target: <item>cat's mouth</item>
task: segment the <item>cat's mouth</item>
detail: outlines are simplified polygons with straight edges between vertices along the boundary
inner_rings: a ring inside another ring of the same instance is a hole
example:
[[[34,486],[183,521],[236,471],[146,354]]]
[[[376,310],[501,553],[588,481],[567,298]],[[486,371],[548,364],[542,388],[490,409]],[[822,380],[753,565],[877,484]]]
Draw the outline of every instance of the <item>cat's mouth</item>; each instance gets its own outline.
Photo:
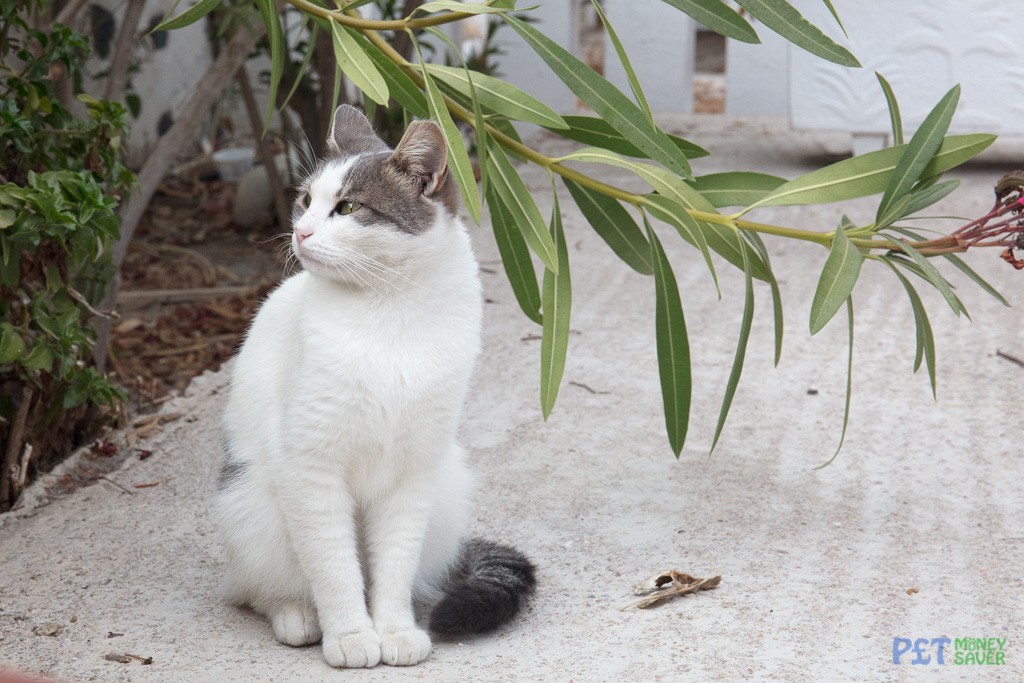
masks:
[[[315,266],[326,267],[329,265],[323,257],[315,253],[313,249],[301,244],[299,244],[294,247],[293,251],[303,265],[307,265],[311,264]]]

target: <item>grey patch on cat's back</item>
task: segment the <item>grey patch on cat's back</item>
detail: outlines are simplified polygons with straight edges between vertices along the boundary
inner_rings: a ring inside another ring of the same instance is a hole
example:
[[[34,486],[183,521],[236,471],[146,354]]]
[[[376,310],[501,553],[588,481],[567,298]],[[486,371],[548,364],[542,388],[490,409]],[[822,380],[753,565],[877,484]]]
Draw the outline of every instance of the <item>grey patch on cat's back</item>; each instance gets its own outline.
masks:
[[[229,457],[225,457],[222,462],[217,482],[217,487],[218,491],[223,491],[229,488],[242,477],[249,467],[248,463],[242,461],[234,460]]]

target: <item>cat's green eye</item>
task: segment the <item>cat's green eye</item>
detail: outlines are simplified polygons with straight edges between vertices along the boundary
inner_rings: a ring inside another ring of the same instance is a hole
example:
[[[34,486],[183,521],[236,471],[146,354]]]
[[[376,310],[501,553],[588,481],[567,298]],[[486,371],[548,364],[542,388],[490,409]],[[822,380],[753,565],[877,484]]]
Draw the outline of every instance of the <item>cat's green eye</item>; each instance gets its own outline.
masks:
[[[304,208],[308,208],[311,203],[311,196],[307,191],[304,195],[301,201]]]
[[[342,215],[347,215],[359,209],[363,205],[359,202],[345,199],[338,203],[335,208],[336,212]]]

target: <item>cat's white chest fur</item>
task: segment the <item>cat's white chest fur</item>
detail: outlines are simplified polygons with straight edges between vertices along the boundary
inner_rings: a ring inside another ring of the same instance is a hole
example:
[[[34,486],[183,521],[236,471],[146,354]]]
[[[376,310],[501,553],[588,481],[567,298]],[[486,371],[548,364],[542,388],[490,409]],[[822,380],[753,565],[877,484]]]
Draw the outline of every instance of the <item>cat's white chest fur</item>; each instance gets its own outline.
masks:
[[[271,450],[268,465],[275,469],[295,466],[272,455],[297,450],[321,461],[331,460],[345,471],[349,485],[359,498],[373,494],[404,470],[432,465],[414,460],[439,455],[452,439],[475,358],[480,348],[480,290],[476,264],[461,225],[437,226],[437,233],[448,232],[452,243],[445,258],[433,274],[414,283],[402,283],[377,294],[359,290],[306,273],[296,274],[275,291],[263,306],[239,358],[227,418],[230,423],[263,433],[260,440],[267,444],[280,440],[289,446]],[[251,397],[265,395],[270,404],[254,406]]]

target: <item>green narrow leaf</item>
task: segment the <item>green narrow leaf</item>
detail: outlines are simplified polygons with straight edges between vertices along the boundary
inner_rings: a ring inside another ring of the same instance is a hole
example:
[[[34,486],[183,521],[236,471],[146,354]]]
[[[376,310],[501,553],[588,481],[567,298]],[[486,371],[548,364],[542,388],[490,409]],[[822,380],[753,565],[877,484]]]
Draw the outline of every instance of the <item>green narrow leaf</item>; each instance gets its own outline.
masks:
[[[365,52],[374,64],[386,82],[391,97],[414,116],[420,118],[426,118],[430,116],[429,106],[425,95],[409,76],[383,54],[373,45],[367,42],[363,46]]]
[[[564,369],[570,329],[571,288],[569,272],[568,253],[562,226],[562,221],[557,194],[553,189],[553,209],[551,223],[551,236],[556,248],[558,260],[558,273],[545,269],[542,292],[543,324],[541,347],[541,402],[544,419],[548,418],[556,400]]]
[[[647,275],[653,274],[650,258],[650,247],[643,233],[627,211],[617,200],[585,187],[563,177],[563,181],[580,210],[593,228],[605,242],[625,263],[638,272]]]
[[[569,128],[559,129],[548,127],[548,130],[568,139],[609,150],[630,157],[650,158],[644,152],[628,141],[605,121],[596,117],[567,115],[561,118]],[[709,152],[703,148],[685,139],[669,134],[668,138],[688,160],[708,156]]]
[[[362,106],[363,112],[367,119],[372,122],[376,120],[376,118],[378,107],[377,103],[372,100],[372,98],[367,97],[363,99]]]
[[[283,71],[285,52],[287,47],[274,0],[256,0],[263,24],[266,28],[270,50],[271,64],[267,109],[265,116],[264,128],[262,135],[266,134],[274,111],[278,89]]]
[[[714,451],[723,430],[742,372],[748,340],[750,334],[755,304],[753,286],[753,280],[749,255],[749,249],[745,243],[741,243],[744,262],[745,286],[745,299],[738,342],[736,351],[713,440],[710,451]]]
[[[522,140],[513,124],[506,119],[500,118],[492,118],[487,122],[490,126],[518,143],[522,144]],[[513,149],[506,150],[506,152],[510,157],[520,162],[528,162],[526,158]]]
[[[670,198],[658,195],[647,195],[645,207],[657,218],[673,226],[686,241],[700,250],[713,279],[718,297],[722,298],[715,268],[710,256],[707,239],[699,224],[686,210],[682,205]]]
[[[824,3],[829,11],[832,15],[838,25],[843,32],[844,36],[849,37],[844,25],[831,0],[824,0]]]
[[[475,84],[471,81],[470,88],[474,121],[474,137],[476,144],[477,167],[479,171],[481,187],[486,187],[487,181],[486,170],[488,166],[487,160],[490,137],[486,128],[486,122],[476,93]],[[466,66],[467,74],[469,70]]]
[[[953,254],[944,254],[942,257],[948,260],[957,268],[984,290],[987,293],[1006,307],[1010,307],[1009,302],[991,285],[961,259]]]
[[[361,90],[366,96],[383,106],[387,106],[390,95],[387,84],[374,63],[363,50],[359,43],[348,28],[336,22],[331,22],[333,37],[334,52],[339,65],[355,86]]]
[[[860,67],[861,65],[854,55],[831,39],[815,26],[809,22],[785,0],[737,0],[738,4],[749,12],[756,19],[792,43],[824,59],[843,66]]]
[[[470,160],[462,138],[449,113],[440,92],[424,67],[422,74],[432,118],[439,123],[447,144],[449,165],[454,171],[454,175],[468,210],[476,223],[479,224],[481,216],[481,202]],[[425,65],[418,43],[410,32],[421,65]]]
[[[812,302],[810,320],[810,331],[812,335],[821,330],[832,318],[842,304],[848,300],[858,278],[864,258],[863,254],[847,237],[842,227],[837,227],[830,252],[824,265]]]
[[[527,242],[548,269],[557,272],[558,262],[555,246],[550,233],[529,191],[507,158],[499,145],[493,145],[488,160],[488,176],[489,182],[508,208],[514,224],[521,230]]]
[[[539,100],[509,83],[480,72],[472,72],[472,79],[482,106],[512,119],[534,123],[556,130],[569,127],[559,114]],[[427,67],[433,75],[464,95],[469,96],[469,77],[464,69],[431,64]]]
[[[342,85],[341,79],[342,73],[340,66],[339,67],[336,63],[334,71],[334,75],[332,95],[332,102],[330,111],[336,111],[340,97]]]
[[[297,72],[292,85],[281,104],[282,110],[287,106],[306,73],[316,46],[316,42],[320,28],[316,23],[311,23],[310,33],[307,42],[307,48],[300,66]]]
[[[928,259],[905,241],[899,242],[901,249],[918,267],[926,280],[932,284],[942,295],[954,313],[958,316],[962,313],[967,314],[966,308],[953,291],[952,286]],[[902,263],[901,259],[892,259],[897,263]]]
[[[675,277],[659,240],[645,216],[644,220],[651,251],[656,292],[656,344],[667,434],[671,448],[678,459],[684,445],[688,427],[692,390],[689,344],[682,305]]]
[[[784,315],[780,289],[776,278],[771,268],[770,257],[764,242],[756,232],[744,230],[743,234],[755,249],[767,267],[770,277],[768,281],[772,295],[773,305],[774,333],[774,365],[777,367],[781,359],[784,331]]]
[[[835,460],[841,450],[844,443],[848,425],[850,413],[852,390],[853,353],[854,349],[854,316],[852,296],[846,300],[848,319],[848,327],[849,347],[847,369],[847,377],[843,423],[840,441],[836,451],[830,459],[815,469],[820,469],[829,465]]]
[[[425,29],[445,42],[462,63],[463,69],[463,74],[466,79],[474,120],[473,126],[476,144],[477,164],[479,170],[481,187],[486,187],[486,163],[488,135],[486,131],[485,122],[477,91],[476,82],[470,74],[470,70],[462,56],[460,50],[447,35],[435,27],[428,27]]]
[[[514,295],[521,309],[527,317],[538,324],[542,323],[541,309],[542,303],[535,270],[525,241],[520,231],[514,224],[510,213],[493,187],[488,186],[486,192],[493,230],[503,265]]]
[[[660,195],[676,202],[686,209],[711,213],[718,213],[707,199],[676,175],[660,167],[623,158],[608,150],[590,147],[581,149],[561,158],[561,160],[577,160],[587,162],[608,164],[629,170],[649,184]],[[702,221],[698,221],[699,229],[704,238],[690,243],[699,247],[702,241],[706,240],[707,246],[719,253],[737,268],[742,268],[742,255],[740,251],[739,238],[734,227]],[[763,263],[755,256],[753,263],[754,276],[761,280],[767,280],[769,276]],[[686,233],[682,233],[684,238],[689,240]]]
[[[608,81],[565,49],[530,25],[508,15],[503,15],[504,20],[513,27],[566,85],[585,103],[634,145],[652,158],[678,174],[687,177],[691,175],[690,167],[686,158],[663,131],[652,124],[638,107]]]
[[[956,85],[946,94],[927,116],[906,146],[892,174],[881,199],[876,216],[880,218],[886,214],[892,205],[909,193],[914,184],[922,177],[922,173],[938,150],[950,123],[958,102],[960,93],[960,86]]]
[[[730,172],[726,173],[717,173],[696,177],[688,183],[709,201],[716,208],[735,206],[746,206],[759,200],[786,182],[784,178],[756,172]]]
[[[875,74],[883,91],[887,104],[890,117],[894,143],[896,145],[900,145],[904,143],[902,126],[902,120],[897,100],[888,82],[877,70]]]
[[[722,35],[747,43],[759,43],[760,41],[755,31],[743,17],[719,0],[663,0],[667,3],[682,11],[698,22],[710,29]]]
[[[593,5],[616,52],[635,98],[637,104],[652,124],[654,123],[653,113],[644,94],[638,78],[625,50],[618,36],[601,7],[599,0],[592,0]]]
[[[743,214],[760,206],[813,204],[828,203],[856,198],[882,192],[908,145],[900,145],[847,159],[809,173],[786,183],[745,209]],[[988,134],[947,136],[938,151],[922,172],[920,177],[928,177],[945,172],[971,158],[987,148],[995,140],[995,136]]]
[[[887,227],[900,218],[908,213],[907,209],[911,203],[912,199],[910,195],[905,195],[898,200],[890,204],[885,213],[880,216],[876,217],[875,225],[875,229],[880,230]]]
[[[905,208],[901,217],[911,215],[939,201],[955,190],[961,182],[957,179],[947,181],[927,186],[913,192],[909,196],[910,200]]]
[[[913,368],[914,372],[918,372],[923,357],[925,361],[934,398],[937,398],[936,371],[936,356],[934,336],[926,310],[917,292],[907,278],[885,257],[881,257],[880,260],[890,268],[902,284],[909,298],[914,315],[916,330],[916,354]]]
[[[434,13],[444,11],[450,11],[455,13],[476,14],[496,14],[508,12],[511,8],[487,2],[478,4],[474,3],[464,3],[459,0],[434,0],[421,5],[417,8],[416,12],[421,13]],[[521,8],[522,10],[533,9],[533,7]]]
[[[1003,305],[1010,308],[1009,302],[990,284],[960,258],[954,254],[943,254],[942,257],[950,262],[987,293]],[[912,230],[900,227],[890,227],[888,230],[902,234],[917,241],[923,241],[924,237]],[[920,277],[924,277],[923,273],[918,273]]]
[[[204,17],[220,4],[220,0],[200,0],[191,7],[180,14],[172,18],[166,19],[149,32],[151,34],[159,31],[176,30],[192,24]]]

